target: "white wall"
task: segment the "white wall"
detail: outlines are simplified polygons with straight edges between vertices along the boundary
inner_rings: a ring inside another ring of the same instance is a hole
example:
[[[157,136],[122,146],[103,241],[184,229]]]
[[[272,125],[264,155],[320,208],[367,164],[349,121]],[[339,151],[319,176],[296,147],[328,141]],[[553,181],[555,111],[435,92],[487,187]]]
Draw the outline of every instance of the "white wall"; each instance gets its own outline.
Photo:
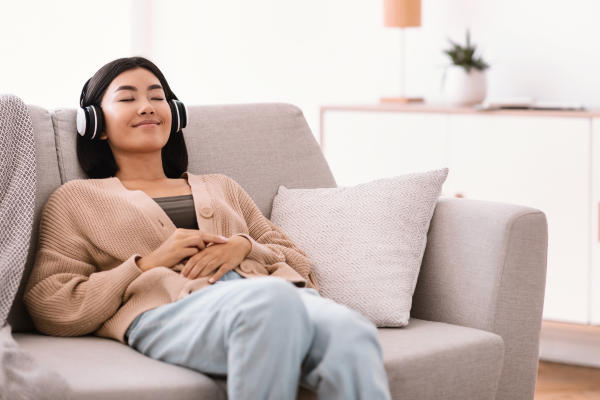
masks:
[[[600,26],[597,21],[600,14],[600,2],[596,0],[573,0],[569,1],[549,0],[423,0],[423,27],[418,31],[414,30],[410,66],[416,78],[414,89],[429,91],[435,88],[427,80],[435,75],[433,67],[440,54],[429,51],[419,58],[416,47],[421,45],[430,49],[445,47],[444,39],[447,35],[463,42],[465,27],[471,27],[474,40],[485,49],[484,56],[492,66],[489,72],[489,93],[494,96],[533,96],[541,100],[581,102],[591,106],[600,106]]]
[[[18,0],[20,1],[3,1],[1,5],[0,42],[0,93],[12,93],[22,98],[26,104],[37,104],[47,108],[64,107],[78,107],[81,90],[84,84],[94,72],[109,60],[130,55],[132,44],[132,20],[130,3],[117,0],[104,0],[100,3],[74,0],[48,1]]]
[[[400,34],[398,29],[382,27],[383,0],[310,0],[294,1],[272,0],[245,0],[201,1],[170,0],[156,2],[157,23],[155,60],[163,68],[180,98],[192,103],[224,103],[270,101],[284,101],[297,104],[302,108],[314,133],[318,134],[318,110],[320,105],[338,103],[377,102],[381,96],[393,96],[399,94]],[[466,29],[470,27],[473,41],[479,44],[485,59],[493,66],[488,72],[488,93],[492,96],[533,96],[541,100],[582,102],[592,106],[600,106],[600,25],[596,22],[600,14],[600,1],[584,0],[422,0],[422,27],[408,29],[406,33],[407,55],[407,94],[424,97],[431,102],[441,101],[441,77],[448,58],[441,51],[448,46],[447,37],[463,42]]]
[[[203,104],[280,101],[294,103],[302,108],[314,133],[318,134],[318,109],[323,104],[377,102],[381,96],[396,96],[399,91],[399,29],[382,27],[383,0],[143,0],[88,2],[69,0],[30,1],[7,2],[3,4],[3,22],[0,26],[0,93],[15,93],[29,103],[52,107],[76,107],[82,84],[103,64],[115,58],[144,53],[154,60],[163,71],[179,98],[189,104]],[[539,99],[580,102],[600,107],[600,25],[596,21],[600,15],[600,0],[423,0],[422,27],[407,30],[407,94],[440,102],[439,90],[446,57],[441,51],[447,46],[446,36],[462,42],[467,27],[471,28],[472,38],[484,51],[484,57],[492,66],[488,74],[490,96],[534,96]],[[145,16],[149,8],[155,12],[150,20],[150,41],[137,35],[134,44],[135,15]]]

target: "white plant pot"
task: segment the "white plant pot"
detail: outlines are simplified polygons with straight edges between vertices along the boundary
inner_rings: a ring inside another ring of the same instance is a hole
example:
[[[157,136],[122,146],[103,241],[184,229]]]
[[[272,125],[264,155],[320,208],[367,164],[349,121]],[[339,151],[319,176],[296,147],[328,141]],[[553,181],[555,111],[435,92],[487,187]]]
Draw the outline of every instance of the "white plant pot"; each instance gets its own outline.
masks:
[[[468,74],[463,67],[454,65],[447,68],[445,77],[444,88],[444,97],[446,102],[453,105],[471,105],[483,102],[486,96],[486,78],[485,71],[479,71],[472,67]]]

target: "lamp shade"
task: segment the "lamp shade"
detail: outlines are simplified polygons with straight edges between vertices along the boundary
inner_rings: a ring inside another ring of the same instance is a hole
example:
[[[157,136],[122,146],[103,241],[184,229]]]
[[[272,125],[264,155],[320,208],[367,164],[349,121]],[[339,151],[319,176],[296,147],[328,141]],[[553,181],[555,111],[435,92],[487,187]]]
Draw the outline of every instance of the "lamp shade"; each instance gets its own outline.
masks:
[[[389,27],[419,27],[421,24],[421,0],[384,0],[384,26]]]

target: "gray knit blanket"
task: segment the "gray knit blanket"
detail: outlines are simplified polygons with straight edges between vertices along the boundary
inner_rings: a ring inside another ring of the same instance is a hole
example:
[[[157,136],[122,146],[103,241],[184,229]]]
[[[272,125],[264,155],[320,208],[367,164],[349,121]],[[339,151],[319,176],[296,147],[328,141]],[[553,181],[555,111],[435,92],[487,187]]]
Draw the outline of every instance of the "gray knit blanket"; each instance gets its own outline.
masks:
[[[72,392],[62,377],[48,368],[41,365],[27,352],[18,346],[11,333],[11,327],[5,322],[19,286],[23,273],[29,248],[33,222],[36,181],[34,132],[27,108],[21,99],[13,95],[1,94],[0,99],[0,399],[72,399]]]
[[[32,124],[26,106],[21,99],[13,95],[0,95],[0,290],[0,326],[3,326],[19,286],[26,261],[32,229],[35,197],[36,176],[35,169],[35,150]]]

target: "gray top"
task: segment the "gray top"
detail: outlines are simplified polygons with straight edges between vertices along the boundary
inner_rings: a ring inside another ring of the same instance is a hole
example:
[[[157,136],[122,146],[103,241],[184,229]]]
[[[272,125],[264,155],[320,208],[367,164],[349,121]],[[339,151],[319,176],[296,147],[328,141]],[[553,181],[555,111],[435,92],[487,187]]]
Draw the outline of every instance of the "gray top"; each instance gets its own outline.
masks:
[[[153,199],[165,212],[173,222],[177,228],[190,229],[199,229],[195,212],[193,197],[193,195],[185,195],[165,197],[153,198]]]

